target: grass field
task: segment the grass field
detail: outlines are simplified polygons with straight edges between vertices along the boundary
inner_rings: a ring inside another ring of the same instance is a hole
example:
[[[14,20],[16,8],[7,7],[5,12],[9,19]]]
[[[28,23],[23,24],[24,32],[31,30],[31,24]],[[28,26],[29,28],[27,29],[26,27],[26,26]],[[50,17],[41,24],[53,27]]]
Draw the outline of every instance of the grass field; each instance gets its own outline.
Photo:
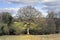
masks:
[[[6,36],[0,36],[0,40],[60,40],[60,34],[52,34],[50,35],[18,35],[12,36],[14,35],[9,36],[5,35]]]

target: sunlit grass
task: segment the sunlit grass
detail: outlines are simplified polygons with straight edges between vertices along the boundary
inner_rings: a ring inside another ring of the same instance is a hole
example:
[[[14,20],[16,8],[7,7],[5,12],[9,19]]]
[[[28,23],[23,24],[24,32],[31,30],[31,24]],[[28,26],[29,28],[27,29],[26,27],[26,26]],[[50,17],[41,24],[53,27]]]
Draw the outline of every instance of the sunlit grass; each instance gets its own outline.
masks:
[[[2,36],[0,36],[0,40],[60,40],[60,34],[54,34],[52,35],[18,35],[12,36],[14,35],[6,36],[8,35]]]

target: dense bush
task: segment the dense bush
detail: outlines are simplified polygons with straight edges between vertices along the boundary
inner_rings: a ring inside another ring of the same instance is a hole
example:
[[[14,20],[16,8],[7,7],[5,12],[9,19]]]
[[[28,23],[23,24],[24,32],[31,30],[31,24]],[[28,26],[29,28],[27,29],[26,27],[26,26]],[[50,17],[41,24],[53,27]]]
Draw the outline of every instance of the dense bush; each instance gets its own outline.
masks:
[[[19,35],[19,34],[33,34],[34,35],[34,34],[37,35],[38,34],[39,35],[39,34],[54,34],[54,33],[60,33],[60,18],[57,18],[58,16],[56,16],[55,12],[48,13],[47,17],[44,17],[42,15],[41,12],[30,6],[24,7],[18,10],[18,12],[17,15],[14,17],[10,13],[7,12],[2,12],[0,13],[0,35]],[[60,16],[59,17],[60,17]],[[55,18],[56,17],[56,18]]]
[[[26,29],[23,24],[22,22],[14,22],[13,27],[14,31],[15,29],[15,34],[18,34],[16,35],[20,34],[24,34]]]
[[[9,33],[9,29],[7,25],[8,24],[1,23],[0,26],[0,35],[8,35]]]

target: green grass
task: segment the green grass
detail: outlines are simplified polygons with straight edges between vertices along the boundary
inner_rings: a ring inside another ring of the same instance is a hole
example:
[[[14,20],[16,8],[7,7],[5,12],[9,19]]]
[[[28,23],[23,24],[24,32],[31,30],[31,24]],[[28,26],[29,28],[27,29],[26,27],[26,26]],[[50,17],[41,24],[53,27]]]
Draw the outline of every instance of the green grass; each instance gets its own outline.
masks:
[[[0,36],[0,40],[60,40],[60,34],[52,34],[50,35],[18,35],[12,36],[14,35],[10,36],[12,35],[8,36],[6,35],[4,36]]]

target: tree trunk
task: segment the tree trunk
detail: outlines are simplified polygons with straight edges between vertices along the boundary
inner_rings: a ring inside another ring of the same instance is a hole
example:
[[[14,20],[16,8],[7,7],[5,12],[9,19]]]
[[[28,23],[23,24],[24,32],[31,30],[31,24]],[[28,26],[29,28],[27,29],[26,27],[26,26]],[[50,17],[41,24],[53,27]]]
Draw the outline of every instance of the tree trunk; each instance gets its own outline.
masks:
[[[29,36],[29,28],[27,28],[27,33]]]

